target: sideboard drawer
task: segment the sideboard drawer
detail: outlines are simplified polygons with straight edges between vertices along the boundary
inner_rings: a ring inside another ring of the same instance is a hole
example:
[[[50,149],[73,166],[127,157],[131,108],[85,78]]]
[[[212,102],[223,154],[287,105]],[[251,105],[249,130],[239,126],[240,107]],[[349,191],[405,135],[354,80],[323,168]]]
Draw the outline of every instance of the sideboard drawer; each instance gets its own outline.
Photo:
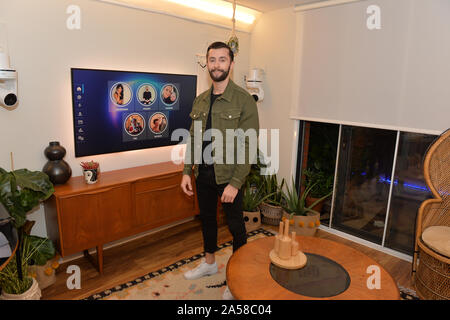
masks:
[[[157,189],[165,188],[181,184],[182,173],[178,172],[173,174],[155,177],[143,180],[138,181],[134,183],[134,192],[137,194],[144,192]]]

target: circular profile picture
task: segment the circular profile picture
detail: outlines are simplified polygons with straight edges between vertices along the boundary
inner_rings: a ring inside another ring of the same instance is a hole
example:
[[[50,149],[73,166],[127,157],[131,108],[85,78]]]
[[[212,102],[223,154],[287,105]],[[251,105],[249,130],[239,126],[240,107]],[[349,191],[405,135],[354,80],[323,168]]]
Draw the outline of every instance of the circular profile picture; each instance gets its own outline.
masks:
[[[137,99],[142,106],[148,106],[152,105],[155,101],[157,96],[156,91],[153,85],[149,84],[145,83],[147,84],[142,84],[139,88],[137,92]]]
[[[171,84],[165,84],[162,88],[160,95],[161,95],[161,99],[164,104],[168,106],[172,105],[176,103],[179,95],[178,90],[175,85]]]
[[[138,136],[144,131],[145,125],[145,120],[140,114],[134,113],[128,116],[125,120],[124,124],[124,128],[128,135],[133,136],[133,137]]]
[[[168,124],[167,117],[163,113],[157,112],[152,115],[149,121],[149,127],[151,131],[152,132],[156,134],[160,134],[164,132],[167,128]]]
[[[130,87],[127,83],[121,82],[115,84],[111,87],[110,94],[110,98],[112,102],[119,107],[124,106],[122,107],[127,106],[130,102],[132,98],[132,91]]]

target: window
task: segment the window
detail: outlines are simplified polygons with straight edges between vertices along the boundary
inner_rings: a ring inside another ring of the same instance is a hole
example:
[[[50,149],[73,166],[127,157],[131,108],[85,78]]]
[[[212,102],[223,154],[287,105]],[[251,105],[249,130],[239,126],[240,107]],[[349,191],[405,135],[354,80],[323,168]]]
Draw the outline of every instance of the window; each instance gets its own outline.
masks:
[[[395,178],[393,188],[385,245],[393,249],[412,255],[414,246],[415,223],[418,210],[422,202],[431,197],[431,193],[425,183],[423,175],[423,159],[428,147],[434,140],[437,136],[412,133],[401,133],[395,171]]]
[[[382,242],[389,195],[390,184],[397,132],[393,131],[359,127],[343,126],[340,147],[340,154],[335,197],[335,204],[332,225],[335,228],[379,244]]]
[[[322,208],[315,208],[321,211],[321,224],[412,256],[414,243],[415,223],[418,209],[423,201],[431,196],[423,177],[423,158],[436,136],[426,134],[315,122],[302,121],[300,127],[302,134],[299,140],[297,167],[297,182],[302,184],[303,193],[310,177],[321,177],[319,194],[324,195],[330,186],[325,183],[328,177],[334,194],[323,201]],[[336,169],[336,158],[338,158],[338,168]]]

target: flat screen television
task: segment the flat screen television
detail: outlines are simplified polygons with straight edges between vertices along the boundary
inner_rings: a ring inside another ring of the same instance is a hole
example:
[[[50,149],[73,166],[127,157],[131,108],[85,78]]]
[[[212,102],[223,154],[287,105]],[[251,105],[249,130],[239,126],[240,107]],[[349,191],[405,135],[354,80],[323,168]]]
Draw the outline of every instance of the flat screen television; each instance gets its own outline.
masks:
[[[136,72],[101,70],[71,68],[75,152],[75,156],[78,157],[174,145],[181,141],[171,141],[171,135],[174,130],[180,128],[189,129],[191,122],[189,116],[196,93],[197,76],[193,75],[188,75]]]

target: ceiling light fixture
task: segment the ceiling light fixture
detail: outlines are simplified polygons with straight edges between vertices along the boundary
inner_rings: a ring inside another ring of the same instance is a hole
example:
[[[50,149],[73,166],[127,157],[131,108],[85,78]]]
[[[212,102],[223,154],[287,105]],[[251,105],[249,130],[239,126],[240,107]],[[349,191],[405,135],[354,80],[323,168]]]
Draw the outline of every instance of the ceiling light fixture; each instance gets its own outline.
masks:
[[[167,0],[167,1],[185,6],[196,9],[206,12],[211,13],[232,19],[233,15],[233,4],[226,1],[220,0]],[[245,8],[241,6],[237,6],[235,16],[235,20],[248,24],[252,24],[255,20],[255,16],[248,12],[244,12]]]

